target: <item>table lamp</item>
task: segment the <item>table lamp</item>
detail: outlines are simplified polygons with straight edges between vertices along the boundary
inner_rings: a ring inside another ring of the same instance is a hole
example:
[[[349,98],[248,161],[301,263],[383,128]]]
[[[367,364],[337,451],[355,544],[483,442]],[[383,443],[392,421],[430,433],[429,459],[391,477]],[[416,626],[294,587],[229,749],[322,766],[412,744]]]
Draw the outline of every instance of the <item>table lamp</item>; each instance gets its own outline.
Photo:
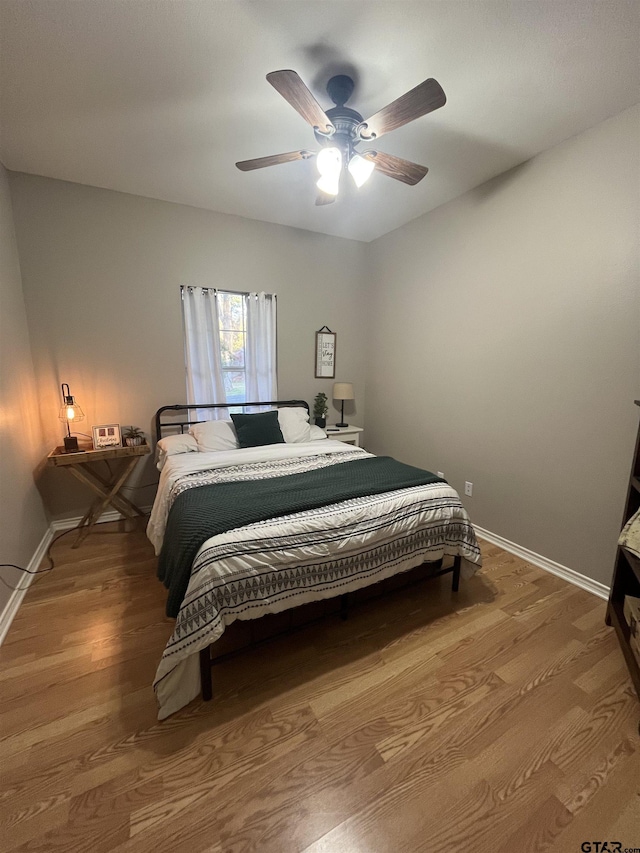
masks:
[[[63,383],[61,387],[63,403],[60,409],[59,419],[66,421],[67,427],[67,434],[64,438],[64,444],[65,452],[78,452],[79,449],[77,437],[71,435],[70,427],[70,423],[80,421],[84,419],[84,413],[80,406],[76,403],[75,399],[70,393],[69,387],[67,383]]]
[[[333,384],[333,399],[341,401],[341,421],[335,425],[338,427],[346,427],[349,425],[344,422],[344,400],[353,400],[354,398],[353,384],[346,382],[339,382]]]

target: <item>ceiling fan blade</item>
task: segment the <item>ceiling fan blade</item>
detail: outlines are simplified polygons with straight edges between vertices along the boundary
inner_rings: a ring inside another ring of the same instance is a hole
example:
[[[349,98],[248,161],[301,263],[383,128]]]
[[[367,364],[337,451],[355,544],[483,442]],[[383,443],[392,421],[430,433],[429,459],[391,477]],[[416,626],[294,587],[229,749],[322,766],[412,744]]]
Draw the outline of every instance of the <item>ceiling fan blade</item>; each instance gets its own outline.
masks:
[[[335,128],[310,91],[295,71],[291,70],[280,70],[267,74],[267,80],[294,108],[312,127],[317,127],[322,134],[333,134]]]
[[[368,149],[359,153],[364,159],[372,161],[376,170],[390,177],[410,185],[416,185],[427,173],[429,168],[392,155]]]
[[[440,84],[434,79],[430,78],[388,105],[362,123],[359,128],[360,137],[365,140],[371,140],[400,127],[426,114],[443,106],[446,102],[446,96]]]
[[[242,171],[249,171],[262,168],[299,160],[305,160],[314,156],[314,152],[306,150],[301,150],[249,160],[237,162],[236,167]]]
[[[318,189],[315,205],[318,206],[330,204],[335,202],[337,196],[328,194]]]

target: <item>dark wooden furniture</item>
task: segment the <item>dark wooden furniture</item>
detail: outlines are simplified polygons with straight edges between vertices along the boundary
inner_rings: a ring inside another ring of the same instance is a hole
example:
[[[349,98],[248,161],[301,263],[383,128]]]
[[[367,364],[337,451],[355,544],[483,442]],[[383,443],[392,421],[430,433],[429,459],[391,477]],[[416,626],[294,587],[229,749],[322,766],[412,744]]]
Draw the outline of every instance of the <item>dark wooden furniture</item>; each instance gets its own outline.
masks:
[[[79,533],[72,547],[77,548],[109,505],[122,514],[125,518],[144,517],[144,513],[127,498],[119,493],[141,457],[150,453],[150,447],[146,443],[141,445],[84,450],[77,452],[65,452],[64,447],[57,447],[47,456],[47,464],[56,467],[62,467],[95,492],[99,496],[88,509],[79,525]],[[106,462],[107,476],[96,468],[96,463]],[[116,462],[115,466],[111,469],[111,461]]]
[[[342,620],[347,618],[349,603],[385,594],[396,581],[393,577],[369,587],[375,592],[367,594],[366,588],[350,594],[292,608],[280,614],[266,615],[254,620],[241,621],[226,628],[225,636],[199,652],[200,671],[203,700],[212,700],[212,666],[240,653],[245,649],[293,632],[320,620],[332,612],[338,611]],[[156,441],[167,435],[185,432],[188,427],[202,420],[191,418],[191,412],[207,409],[253,409],[261,407],[304,407],[309,412],[307,401],[289,400],[232,404],[203,404],[193,405],[181,404],[161,407],[155,414]],[[444,568],[442,559],[418,566],[401,575],[410,578],[409,583],[416,583],[416,577],[428,579],[452,573],[452,592],[458,592],[462,559],[459,555],[454,557],[452,565]],[[407,585],[406,581],[400,580],[401,585]]]
[[[606,623],[614,627],[633,682],[640,699],[640,667],[630,647],[630,631],[623,614],[624,599],[626,595],[640,597],[640,559],[622,547],[618,546],[611,590],[607,610]],[[632,466],[623,519],[623,525],[640,509],[640,429],[639,429]],[[640,407],[640,400],[636,400],[635,404]]]

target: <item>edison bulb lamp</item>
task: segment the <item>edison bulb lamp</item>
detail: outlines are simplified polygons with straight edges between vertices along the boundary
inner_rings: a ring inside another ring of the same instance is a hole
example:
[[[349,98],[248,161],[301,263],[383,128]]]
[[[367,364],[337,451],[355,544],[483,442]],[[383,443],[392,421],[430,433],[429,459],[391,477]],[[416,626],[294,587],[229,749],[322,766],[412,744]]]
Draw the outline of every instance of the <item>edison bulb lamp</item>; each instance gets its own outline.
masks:
[[[64,442],[65,452],[78,452],[79,450],[77,437],[71,435],[70,424],[83,420],[85,416],[83,411],[70,393],[69,387],[67,383],[63,383],[61,387],[63,403],[60,409],[59,419],[65,421],[67,425],[67,434],[64,438]]]

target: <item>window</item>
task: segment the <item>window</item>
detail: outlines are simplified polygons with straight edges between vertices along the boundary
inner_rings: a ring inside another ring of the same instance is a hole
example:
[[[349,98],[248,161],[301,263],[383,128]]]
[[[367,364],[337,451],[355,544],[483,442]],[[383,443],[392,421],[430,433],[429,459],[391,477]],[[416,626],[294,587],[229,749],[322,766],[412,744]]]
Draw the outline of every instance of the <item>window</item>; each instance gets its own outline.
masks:
[[[219,291],[217,300],[218,306],[218,324],[220,340],[221,369],[226,402],[240,402],[247,399],[246,392],[247,385],[246,378],[246,325],[247,327],[245,296],[242,294]]]
[[[276,360],[276,296],[263,293],[243,293],[195,287],[181,287],[182,296],[187,384],[187,402],[191,404],[228,402],[237,404],[248,401],[272,401],[277,399]],[[201,416],[211,417],[211,411]]]

